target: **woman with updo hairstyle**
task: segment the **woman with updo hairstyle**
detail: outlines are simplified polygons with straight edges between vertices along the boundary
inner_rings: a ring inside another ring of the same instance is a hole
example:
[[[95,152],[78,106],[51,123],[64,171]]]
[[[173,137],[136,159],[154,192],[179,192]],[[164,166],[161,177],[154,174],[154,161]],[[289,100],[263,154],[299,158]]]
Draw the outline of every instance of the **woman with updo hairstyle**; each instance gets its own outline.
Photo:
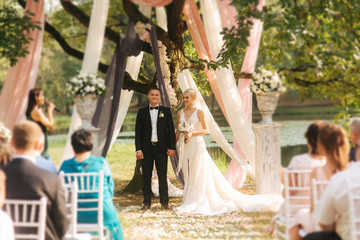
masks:
[[[47,129],[52,129],[54,125],[53,114],[55,107],[55,105],[51,103],[47,103],[47,112],[48,116],[47,118],[41,109],[41,106],[45,104],[45,100],[44,93],[41,88],[34,88],[29,91],[28,99],[28,103],[25,115],[26,115],[27,120],[30,120],[36,122],[40,127],[45,137],[44,149],[41,155],[48,160],[50,157],[48,153],[48,138]]]
[[[325,156],[327,160],[324,166],[314,168],[311,174],[311,179],[315,179],[318,181],[329,181],[334,174],[338,172],[346,169],[348,164],[349,158],[350,147],[346,131],[342,128],[334,124],[326,124],[320,128],[317,144],[319,153]],[[294,216],[293,223],[289,229],[289,235],[291,240],[300,240],[299,230],[302,228],[307,233],[313,232],[315,229],[315,220],[313,217],[313,209],[314,211],[313,200],[310,203],[310,209],[302,209]]]
[[[315,168],[316,167],[323,166],[325,163],[325,157],[321,154],[320,153],[318,147],[318,138],[321,128],[325,125],[327,124],[322,121],[316,121],[309,125],[309,126],[305,134],[305,138],[307,139],[307,144],[308,152],[303,154],[297,155],[292,158],[288,166],[288,169],[297,170],[304,170],[308,169],[311,170]]]
[[[326,158],[321,154],[319,150],[318,139],[321,128],[327,124],[322,121],[318,120],[309,125],[306,132],[305,132],[304,136],[307,140],[307,146],[309,152],[293,156],[287,168],[291,170],[312,170],[315,168],[323,166],[326,162]],[[272,237],[275,232],[275,224],[276,220],[285,215],[285,207],[283,203],[278,214],[275,215],[266,230]],[[291,192],[292,196],[307,196],[312,192],[309,190],[303,190],[299,191]],[[284,185],[284,173],[282,167],[281,181]],[[305,204],[309,201],[304,202],[301,200],[297,200],[301,202],[299,203]],[[296,233],[293,235],[297,235],[297,231]]]

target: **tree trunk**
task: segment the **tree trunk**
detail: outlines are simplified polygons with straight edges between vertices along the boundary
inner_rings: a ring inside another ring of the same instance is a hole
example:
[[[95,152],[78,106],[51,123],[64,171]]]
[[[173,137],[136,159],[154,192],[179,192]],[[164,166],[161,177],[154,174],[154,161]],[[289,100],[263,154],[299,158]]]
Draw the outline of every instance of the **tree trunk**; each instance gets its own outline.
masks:
[[[129,183],[121,192],[122,193],[136,193],[142,189],[143,181],[142,173],[140,170],[142,164],[142,160],[137,160],[135,169],[134,174],[132,179]]]

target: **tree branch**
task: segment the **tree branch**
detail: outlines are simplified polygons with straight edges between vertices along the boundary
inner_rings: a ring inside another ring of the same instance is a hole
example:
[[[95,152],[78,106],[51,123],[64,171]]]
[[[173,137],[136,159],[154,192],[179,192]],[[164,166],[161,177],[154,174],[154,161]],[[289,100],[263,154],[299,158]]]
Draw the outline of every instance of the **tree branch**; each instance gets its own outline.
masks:
[[[316,66],[315,64],[311,63],[305,63],[301,65],[296,67],[291,68],[285,67],[279,69],[278,71],[279,73],[283,71],[300,72],[304,72],[308,69],[311,68],[315,68]]]
[[[182,20],[182,14],[185,1],[186,0],[176,0],[169,4],[166,8],[167,16],[172,16],[168,18],[168,31],[169,39],[173,42],[174,42],[177,47],[179,47],[180,50],[183,54],[184,50],[183,37],[182,34],[186,31],[187,27],[186,23]]]
[[[60,0],[61,4],[66,12],[67,12],[75,18],[82,24],[86,27],[88,28],[90,21],[90,17],[86,14],[80,9],[75,5],[72,2],[68,1]],[[120,38],[120,33],[117,32],[108,27],[106,27],[105,30],[105,38],[115,43],[118,43]]]

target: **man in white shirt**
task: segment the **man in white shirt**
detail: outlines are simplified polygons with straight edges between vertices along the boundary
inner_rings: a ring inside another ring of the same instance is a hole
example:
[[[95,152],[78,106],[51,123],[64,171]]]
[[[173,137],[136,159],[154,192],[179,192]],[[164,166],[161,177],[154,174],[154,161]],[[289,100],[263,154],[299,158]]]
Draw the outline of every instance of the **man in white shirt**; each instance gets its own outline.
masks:
[[[160,202],[163,209],[168,209],[168,203],[169,199],[168,195],[167,174],[167,170],[168,156],[175,156],[175,132],[173,120],[170,108],[159,105],[160,99],[160,90],[157,88],[151,88],[148,93],[149,105],[140,109],[137,115],[135,132],[136,157],[138,160],[142,159],[143,189],[143,194],[144,198],[142,210],[150,209],[151,205],[151,198],[152,194],[151,187],[151,181],[154,162],[156,167],[159,181],[159,188]]]
[[[319,206],[319,211],[318,222],[320,226],[324,231],[322,232],[315,232],[307,235],[303,240],[325,240],[329,239],[333,240],[340,239],[346,240],[350,239],[349,207],[348,204],[348,196],[350,192],[355,194],[360,195],[360,162],[358,161],[347,170],[335,174],[331,179],[326,190],[322,196]]]

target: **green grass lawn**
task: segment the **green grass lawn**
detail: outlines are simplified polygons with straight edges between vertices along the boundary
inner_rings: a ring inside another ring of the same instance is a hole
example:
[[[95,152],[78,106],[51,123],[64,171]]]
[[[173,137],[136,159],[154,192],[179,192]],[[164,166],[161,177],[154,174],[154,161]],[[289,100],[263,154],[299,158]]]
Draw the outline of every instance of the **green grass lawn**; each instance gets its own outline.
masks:
[[[173,210],[165,211],[160,209],[159,199],[154,199],[152,206],[152,210],[144,212],[140,210],[142,200],[142,196],[141,192],[134,194],[120,194],[120,192],[129,182],[133,175],[136,161],[134,145],[115,144],[110,151],[107,158],[112,170],[115,183],[115,193],[114,202],[117,209],[122,226],[124,235],[124,239],[271,239],[263,229],[269,222],[274,213],[269,212],[261,213],[251,213],[235,212],[213,216],[193,215],[179,215]],[[59,166],[65,143],[65,135],[55,135],[49,137],[50,147],[49,151],[52,156],[52,160]],[[228,166],[225,156],[222,152],[212,153],[215,163],[224,174]],[[251,179],[247,179],[245,186],[240,191],[244,193],[253,194],[255,189],[254,183]],[[168,174],[172,183],[180,188],[173,171],[169,164]],[[170,198],[170,207],[174,208],[180,205],[182,200],[181,198]]]

